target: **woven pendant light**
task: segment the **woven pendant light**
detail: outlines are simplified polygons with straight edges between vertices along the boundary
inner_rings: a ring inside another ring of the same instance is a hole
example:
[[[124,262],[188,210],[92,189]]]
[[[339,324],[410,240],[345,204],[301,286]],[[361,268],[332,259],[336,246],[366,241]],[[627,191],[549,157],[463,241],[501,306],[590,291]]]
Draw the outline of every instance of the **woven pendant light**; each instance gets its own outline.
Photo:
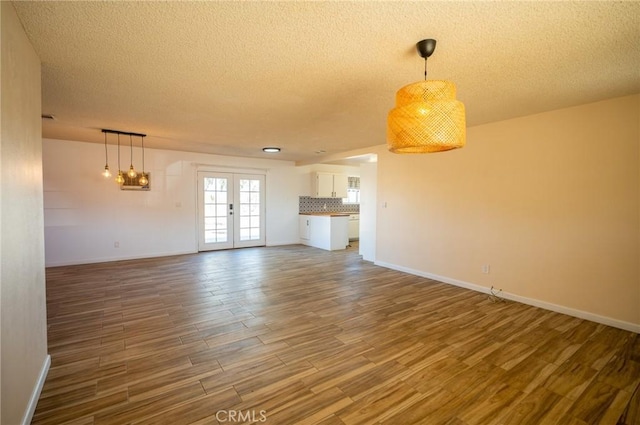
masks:
[[[388,149],[395,153],[428,153],[444,151],[463,147],[466,142],[466,130],[465,109],[463,104],[456,100],[456,90],[454,82],[439,80],[426,80],[426,61],[435,48],[435,40],[423,40],[417,44],[418,51],[425,60],[425,80],[402,87],[396,94],[396,107],[389,112],[387,126],[387,137]]]

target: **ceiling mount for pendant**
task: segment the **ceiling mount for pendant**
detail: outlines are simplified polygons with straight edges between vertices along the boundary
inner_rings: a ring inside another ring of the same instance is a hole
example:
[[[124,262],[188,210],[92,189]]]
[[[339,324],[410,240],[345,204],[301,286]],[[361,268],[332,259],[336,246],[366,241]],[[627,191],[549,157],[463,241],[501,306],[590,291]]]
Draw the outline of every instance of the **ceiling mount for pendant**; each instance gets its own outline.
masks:
[[[426,39],[419,41],[416,45],[417,49],[421,57],[426,59],[432,55],[435,49],[436,45],[436,40],[432,39]]]

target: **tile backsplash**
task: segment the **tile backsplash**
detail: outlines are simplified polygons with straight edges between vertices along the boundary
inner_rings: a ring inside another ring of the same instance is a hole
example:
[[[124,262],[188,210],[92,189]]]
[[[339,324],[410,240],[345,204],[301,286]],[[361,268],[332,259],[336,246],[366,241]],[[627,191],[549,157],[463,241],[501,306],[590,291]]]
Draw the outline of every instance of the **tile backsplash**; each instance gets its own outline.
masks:
[[[299,213],[330,212],[350,212],[359,213],[359,204],[343,204],[342,199],[340,198],[317,198],[306,196],[299,196]]]

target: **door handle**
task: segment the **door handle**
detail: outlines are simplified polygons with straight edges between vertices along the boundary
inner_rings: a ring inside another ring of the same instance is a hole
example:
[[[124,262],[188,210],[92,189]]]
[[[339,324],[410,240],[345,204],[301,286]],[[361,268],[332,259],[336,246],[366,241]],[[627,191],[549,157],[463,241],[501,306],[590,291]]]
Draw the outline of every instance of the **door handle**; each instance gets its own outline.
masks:
[[[229,204],[229,215],[233,215],[233,204]]]

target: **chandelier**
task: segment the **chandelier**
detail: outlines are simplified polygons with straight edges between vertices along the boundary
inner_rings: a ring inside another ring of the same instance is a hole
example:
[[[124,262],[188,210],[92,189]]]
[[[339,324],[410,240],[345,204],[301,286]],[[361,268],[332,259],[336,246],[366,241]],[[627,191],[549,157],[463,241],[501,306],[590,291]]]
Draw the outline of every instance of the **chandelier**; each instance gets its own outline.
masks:
[[[112,176],[108,163],[107,134],[117,134],[117,153],[118,171],[115,182],[121,186],[125,185],[134,186],[148,187],[149,181],[149,174],[145,172],[144,157],[144,138],[146,134],[107,129],[100,130],[104,133],[105,159],[105,166],[102,174],[106,179]],[[130,166],[128,172],[123,172],[120,166],[120,135],[130,136]],[[133,137],[141,137],[142,161],[142,168],[141,172],[137,172],[133,164]]]
[[[427,80],[427,58],[435,51],[436,40],[426,39],[417,43],[417,49],[420,55],[425,61],[424,80],[403,87],[396,93],[396,107],[389,112],[387,123],[387,139],[388,149],[394,153],[428,153],[444,151],[464,147],[466,140],[465,108],[463,104],[456,99],[456,91],[455,84],[449,81],[439,80]]]

